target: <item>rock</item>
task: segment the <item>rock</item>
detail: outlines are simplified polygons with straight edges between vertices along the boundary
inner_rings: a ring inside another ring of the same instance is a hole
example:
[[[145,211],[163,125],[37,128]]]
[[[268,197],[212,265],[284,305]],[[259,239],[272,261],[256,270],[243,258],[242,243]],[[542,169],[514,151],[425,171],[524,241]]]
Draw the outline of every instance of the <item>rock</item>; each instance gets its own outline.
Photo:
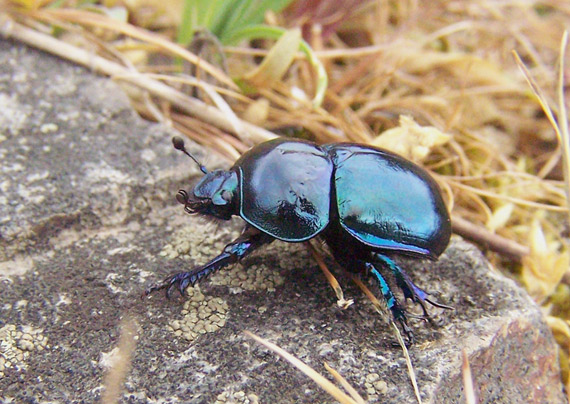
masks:
[[[390,327],[373,309],[361,292],[340,273],[338,277],[347,296],[356,300],[346,311],[337,307],[333,292],[303,246],[275,242],[234,268],[219,273],[189,291],[189,297],[168,300],[158,293],[150,299],[139,298],[145,287],[174,271],[204,263],[240,232],[240,219],[217,224],[186,215],[173,198],[177,190],[200,175],[196,167],[170,146],[171,130],[138,119],[118,86],[83,69],[3,39],[0,45],[0,270],[2,305],[0,309],[0,402],[98,402],[102,396],[105,372],[116,361],[121,319],[134,318],[139,328],[121,402],[223,402],[326,403],[335,401],[293,367],[243,334],[246,329],[274,342],[324,374],[325,361],[342,374],[370,402],[416,403],[403,356]],[[456,308],[452,312],[433,308],[434,324],[411,320],[417,342],[410,350],[424,403],[464,403],[461,373],[461,350],[467,351],[480,402],[565,403],[559,376],[556,345],[538,307],[515,283],[494,272],[477,249],[456,237],[437,263],[400,259],[418,284],[432,291],[435,299]],[[202,149],[190,147],[209,168],[228,164]]]

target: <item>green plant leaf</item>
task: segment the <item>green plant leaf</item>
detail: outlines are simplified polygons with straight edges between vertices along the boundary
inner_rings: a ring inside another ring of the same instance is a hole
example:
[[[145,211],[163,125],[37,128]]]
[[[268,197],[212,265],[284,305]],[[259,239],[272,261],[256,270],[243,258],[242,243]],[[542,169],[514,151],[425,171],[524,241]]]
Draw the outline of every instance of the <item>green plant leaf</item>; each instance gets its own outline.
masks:
[[[322,104],[328,83],[328,77],[325,69],[323,65],[317,57],[308,43],[301,39],[300,44],[300,49],[306,56],[308,61],[316,72],[317,80],[316,92],[312,102],[314,108],[318,108]],[[243,39],[262,38],[278,39],[286,31],[284,28],[267,26],[265,25],[259,25],[255,26],[247,27],[235,32],[229,42],[236,42]]]
[[[187,45],[191,42],[195,32],[201,29],[206,29],[216,36],[222,44],[229,44],[228,39],[233,37],[234,33],[246,27],[262,23],[266,12],[270,10],[275,12],[279,12],[293,1],[291,0],[185,0],[182,18],[178,33],[178,41],[180,44]]]

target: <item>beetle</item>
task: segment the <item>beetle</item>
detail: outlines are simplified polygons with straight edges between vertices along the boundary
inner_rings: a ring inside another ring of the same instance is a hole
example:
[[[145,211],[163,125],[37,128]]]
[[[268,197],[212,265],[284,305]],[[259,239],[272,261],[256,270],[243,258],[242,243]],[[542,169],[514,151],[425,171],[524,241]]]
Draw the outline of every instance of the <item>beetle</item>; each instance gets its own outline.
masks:
[[[402,290],[404,298],[420,304],[427,318],[426,302],[438,307],[449,308],[431,300],[426,292],[414,284],[406,272],[392,259],[395,254],[436,260],[448,246],[451,233],[450,218],[437,183],[424,169],[400,156],[381,149],[354,143],[334,143],[321,146],[308,141],[289,138],[277,138],[257,145],[241,156],[229,170],[216,170],[210,172],[187,151],[181,138],[173,137],[174,147],[192,158],[204,175],[192,190],[179,190],[176,197],[188,214],[199,214],[226,220],[237,214],[246,222],[243,232],[237,239],[226,245],[220,254],[204,265],[168,276],[162,283],[151,286],[145,291],[145,295],[165,288],[168,298],[177,287],[183,296],[186,286],[192,285],[213,272],[236,262],[260,247],[277,239],[288,242],[303,242],[318,236],[324,239],[336,261],[348,271],[370,277],[378,287],[394,320],[398,322],[411,342],[413,337],[404,308],[396,297],[389,283],[395,283]]]

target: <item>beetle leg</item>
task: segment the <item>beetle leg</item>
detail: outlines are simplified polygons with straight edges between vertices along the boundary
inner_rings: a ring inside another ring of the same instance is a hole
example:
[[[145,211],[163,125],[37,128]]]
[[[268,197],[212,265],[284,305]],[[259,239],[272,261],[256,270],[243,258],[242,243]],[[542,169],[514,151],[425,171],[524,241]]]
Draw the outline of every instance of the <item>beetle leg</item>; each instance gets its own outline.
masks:
[[[144,297],[158,290],[166,289],[166,296],[170,297],[173,291],[177,288],[182,296],[185,290],[188,285],[193,285],[201,279],[222,268],[235,263],[262,245],[272,242],[274,238],[250,226],[246,226],[241,236],[232,242],[226,245],[221,254],[216,257],[204,265],[195,268],[190,271],[176,273],[168,277],[161,283],[150,286],[144,291]]]
[[[388,283],[373,261],[374,256],[370,255],[366,250],[363,254],[361,250],[358,255],[353,255],[352,250],[343,248],[334,237],[326,240],[336,261],[343,267],[353,273],[371,275],[379,289],[386,304],[391,314],[393,321],[398,323],[404,332],[409,344],[412,344],[414,339],[412,331],[407,322],[407,315],[405,310],[397,299]]]
[[[393,318],[398,322],[406,335],[409,344],[413,344],[414,338],[412,330],[408,325],[405,311],[396,298],[382,274],[372,263],[366,262],[365,264],[368,272],[373,275],[373,279],[377,281],[387,306],[391,313]]]
[[[392,259],[385,255],[378,253],[374,254],[384,265],[388,267],[393,274],[398,285],[402,290],[406,299],[409,298],[415,303],[419,303],[424,314],[424,317],[430,319],[425,304],[427,302],[436,307],[448,309],[453,309],[450,307],[433,301],[428,298],[428,293],[415,285],[406,272],[397,265]]]

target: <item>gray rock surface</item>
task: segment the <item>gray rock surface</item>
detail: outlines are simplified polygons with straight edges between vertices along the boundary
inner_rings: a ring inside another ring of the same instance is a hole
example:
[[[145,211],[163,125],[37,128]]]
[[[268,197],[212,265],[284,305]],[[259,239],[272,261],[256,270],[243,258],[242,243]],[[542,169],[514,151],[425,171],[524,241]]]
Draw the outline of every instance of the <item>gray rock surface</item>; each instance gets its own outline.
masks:
[[[103,377],[116,352],[122,318],[134,318],[138,325],[136,345],[122,398],[125,403],[165,402],[324,403],[335,402],[303,374],[241,333],[246,329],[272,341],[323,373],[324,360],[341,373],[370,402],[416,403],[400,347],[394,346],[395,336],[358,289],[342,275],[338,277],[347,295],[357,301],[345,311],[337,307],[335,295],[302,245],[274,243],[232,269],[221,272],[188,291],[190,297],[167,300],[161,295],[140,299],[144,287],[177,270],[199,264],[213,256],[239,232],[240,222],[212,223],[185,215],[173,198],[176,191],[199,173],[190,162],[171,148],[169,130],[137,118],[117,85],[58,59],[0,39],[0,314],[0,402],[97,402],[103,393]],[[437,300],[455,307],[454,311],[433,310],[435,324],[411,320],[417,342],[410,350],[424,403],[464,403],[461,375],[461,350],[467,351],[481,403],[565,403],[559,378],[556,346],[539,310],[520,287],[494,272],[475,247],[455,238],[438,263],[400,260],[419,285],[433,291]],[[225,164],[196,147],[192,148],[211,167]]]

